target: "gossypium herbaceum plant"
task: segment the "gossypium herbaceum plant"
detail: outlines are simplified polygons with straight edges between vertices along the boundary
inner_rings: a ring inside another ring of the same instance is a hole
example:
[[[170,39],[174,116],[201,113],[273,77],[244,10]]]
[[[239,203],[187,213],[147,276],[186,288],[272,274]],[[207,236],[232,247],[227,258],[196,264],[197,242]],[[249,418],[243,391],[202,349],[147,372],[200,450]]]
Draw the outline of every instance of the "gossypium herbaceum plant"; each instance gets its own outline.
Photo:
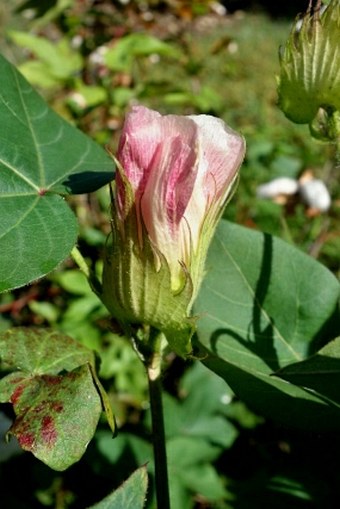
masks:
[[[38,279],[50,272],[71,254],[123,334],[128,338],[145,366],[149,384],[153,432],[155,488],[158,509],[170,508],[161,388],[161,372],[166,352],[172,351],[184,358],[193,357],[226,381],[235,394],[259,414],[300,429],[333,430],[340,426],[339,370],[340,349],[339,282],[327,268],[292,246],[275,237],[228,222],[222,217],[225,206],[233,193],[245,151],[245,139],[218,119],[207,115],[162,115],[143,106],[135,106],[127,113],[116,154],[112,157],[96,143],[53,112],[12,65],[0,56],[1,95],[0,99],[1,140],[0,149],[0,292],[15,289]],[[0,402],[12,404],[16,418],[7,434],[15,436],[21,446],[55,470],[64,470],[81,458],[94,434],[103,408],[113,432],[115,422],[106,393],[97,374],[97,364],[94,352],[56,329],[16,327],[0,332],[0,352],[2,375],[0,382]],[[303,66],[307,57],[315,64],[310,47],[315,25],[325,34],[331,24],[332,44],[340,39],[333,35],[339,28],[332,13],[339,9],[339,0],[331,0],[326,12],[314,22],[310,21],[310,11],[300,32],[295,30],[284,58],[280,83],[280,102],[291,118],[297,113],[293,93],[297,83],[301,87],[305,110],[308,102],[313,101],[312,114],[298,120],[310,122],[315,112],[316,87],[310,85],[319,74],[313,71],[306,77]],[[111,232],[107,241],[102,279],[98,279],[75,246],[78,233],[77,221],[65,199],[68,195],[92,192],[111,182],[112,207]],[[127,507],[143,509],[147,487],[146,468],[138,471],[115,493],[104,499],[105,507],[122,508],[118,499],[138,495]],[[331,121],[331,140],[337,138],[337,104],[326,93],[317,98],[317,106],[325,108]],[[327,75],[333,82],[339,75],[323,72],[323,87]]]
[[[112,209],[112,244],[104,261],[102,300],[115,318],[122,323],[126,333],[132,337],[136,349],[147,369],[151,400],[158,416],[153,421],[153,433],[161,438],[155,458],[155,467],[158,507],[169,508],[164,428],[158,418],[162,414],[160,376],[163,351],[167,346],[181,356],[191,353],[191,337],[195,329],[194,320],[191,316],[191,309],[202,280],[207,251],[218,221],[234,188],[245,151],[244,139],[218,119],[205,115],[191,116],[163,115],[142,106],[136,106],[128,113],[120,139],[117,155],[117,168]]]

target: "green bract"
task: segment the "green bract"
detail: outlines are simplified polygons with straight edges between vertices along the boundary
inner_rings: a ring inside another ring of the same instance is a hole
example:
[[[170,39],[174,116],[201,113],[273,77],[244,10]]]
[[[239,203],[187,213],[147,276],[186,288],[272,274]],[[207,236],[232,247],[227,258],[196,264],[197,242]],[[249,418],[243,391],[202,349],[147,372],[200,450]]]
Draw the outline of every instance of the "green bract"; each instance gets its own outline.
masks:
[[[322,116],[322,123],[332,118],[333,114],[340,111],[340,0],[332,0],[323,11],[316,7],[312,13],[311,4],[305,15],[297,20],[293,27],[289,38],[280,56],[281,70],[279,80],[279,105],[286,116],[295,123],[308,123],[314,131],[317,123],[320,123],[320,107],[326,112]]]
[[[143,250],[139,247],[134,234],[137,230],[133,216],[126,221],[125,237],[116,229],[114,244],[111,255],[107,255],[104,263],[102,300],[113,316],[123,323],[128,324],[150,324],[164,333],[172,347],[177,353],[184,356],[190,352],[190,340],[194,330],[194,324],[193,319],[188,318],[190,301],[192,296],[192,285],[189,276],[182,290],[174,294],[171,290],[171,274],[166,261],[163,257],[160,269],[156,269],[154,255],[149,241],[144,237]]]

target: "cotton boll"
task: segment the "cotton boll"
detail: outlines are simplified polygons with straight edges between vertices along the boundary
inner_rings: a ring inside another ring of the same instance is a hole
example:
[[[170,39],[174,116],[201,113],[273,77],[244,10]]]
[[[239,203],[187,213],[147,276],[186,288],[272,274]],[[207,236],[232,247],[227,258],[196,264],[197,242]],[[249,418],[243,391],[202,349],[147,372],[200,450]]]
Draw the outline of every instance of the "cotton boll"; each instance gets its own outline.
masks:
[[[257,189],[257,196],[260,198],[265,198],[274,199],[281,195],[292,195],[297,192],[299,187],[298,182],[294,179],[286,177],[279,177],[267,183],[260,185]]]
[[[321,212],[325,212],[330,209],[331,203],[331,198],[328,190],[325,185],[323,181],[319,179],[307,179],[304,181],[300,182],[300,187],[299,189],[301,198],[308,207],[312,209],[315,209]]]

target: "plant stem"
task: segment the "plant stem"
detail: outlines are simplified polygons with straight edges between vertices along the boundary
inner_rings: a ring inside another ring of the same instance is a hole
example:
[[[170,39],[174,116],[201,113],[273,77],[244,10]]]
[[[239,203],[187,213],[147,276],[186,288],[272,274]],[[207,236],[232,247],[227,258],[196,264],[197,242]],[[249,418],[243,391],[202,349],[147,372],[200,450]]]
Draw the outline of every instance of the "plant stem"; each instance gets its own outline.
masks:
[[[71,255],[73,259],[78,266],[81,271],[87,278],[92,290],[99,296],[101,292],[101,284],[100,282],[94,273],[90,268],[78,248],[74,246],[71,252]]]
[[[152,352],[145,361],[149,386],[150,402],[152,425],[153,445],[155,468],[155,477],[157,509],[170,509],[170,503],[167,462],[166,449],[164,418],[162,399],[161,366],[162,357],[161,352],[162,335],[157,331],[152,331],[155,333]]]
[[[335,140],[336,150],[335,162],[336,166],[340,166],[340,112],[335,110],[332,114],[331,121],[331,129],[334,140]]]
[[[71,252],[71,256],[85,276],[88,278],[90,277],[90,269],[87,263],[79,250],[76,246],[74,246]]]

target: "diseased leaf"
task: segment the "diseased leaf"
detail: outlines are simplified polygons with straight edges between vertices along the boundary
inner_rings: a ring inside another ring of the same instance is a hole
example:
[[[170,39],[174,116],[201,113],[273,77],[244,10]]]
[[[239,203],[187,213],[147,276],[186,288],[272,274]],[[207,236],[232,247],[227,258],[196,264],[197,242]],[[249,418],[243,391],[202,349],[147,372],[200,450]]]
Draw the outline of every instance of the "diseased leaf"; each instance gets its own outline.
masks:
[[[81,458],[95,431],[102,409],[103,390],[96,376],[94,380],[94,353],[72,339],[55,331],[31,328],[17,328],[0,333],[0,356],[3,368],[12,372],[0,380],[0,403],[11,402],[17,418],[8,432],[17,438],[22,448],[33,453],[35,456],[55,470],[64,470]],[[110,424],[114,427],[112,412],[106,405],[106,410]]]
[[[147,470],[145,465],[134,472],[120,487],[97,504],[93,505],[90,509],[143,509],[145,503],[147,488]]]
[[[56,114],[32,88],[20,73],[0,55],[0,121],[3,128],[0,134],[0,250],[1,255],[0,278],[0,292],[26,284],[48,273],[67,257],[76,241],[77,233],[76,219],[62,196],[72,193],[92,192],[113,179],[114,164],[104,150],[88,137]]]
[[[52,468],[59,471],[64,470],[81,458],[94,433],[102,410],[100,397],[93,382],[92,376],[88,365],[84,365],[63,375],[36,375],[11,373],[0,381],[0,402],[12,402],[17,418],[8,433],[15,436],[23,449],[32,453],[39,459]],[[8,386],[13,391],[9,399],[2,399],[3,393],[8,393]]]
[[[17,327],[0,333],[0,357],[3,364],[7,369],[24,371],[38,375],[43,374],[49,374],[54,375],[59,373],[64,370],[70,371],[84,364],[94,364],[94,353],[90,350],[66,335],[54,330],[32,327],[28,328],[22,327]]]
[[[338,427],[340,422],[340,412],[316,395],[270,375],[291,363],[301,361],[317,351],[319,345],[328,341],[338,333],[340,325],[338,305],[339,293],[339,282],[325,267],[286,243],[269,235],[247,229],[221,220],[209,253],[207,264],[207,274],[195,306],[195,311],[199,318],[197,322],[200,355],[205,365],[223,378],[238,396],[257,412],[289,425],[317,429]]]

